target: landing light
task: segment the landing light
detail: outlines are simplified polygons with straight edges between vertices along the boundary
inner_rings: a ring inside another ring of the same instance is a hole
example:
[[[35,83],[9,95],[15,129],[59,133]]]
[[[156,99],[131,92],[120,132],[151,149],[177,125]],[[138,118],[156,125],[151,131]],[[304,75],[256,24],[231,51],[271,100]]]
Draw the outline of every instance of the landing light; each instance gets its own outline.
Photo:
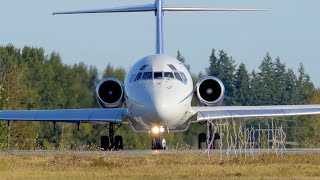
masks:
[[[152,128],[151,131],[154,135],[155,134],[163,133],[165,130],[162,126],[158,127],[159,126],[156,126]]]
[[[160,130],[159,127],[156,126],[152,128],[152,133],[157,134],[161,131]]]
[[[164,131],[164,129],[161,125],[160,130],[160,132],[163,133]]]

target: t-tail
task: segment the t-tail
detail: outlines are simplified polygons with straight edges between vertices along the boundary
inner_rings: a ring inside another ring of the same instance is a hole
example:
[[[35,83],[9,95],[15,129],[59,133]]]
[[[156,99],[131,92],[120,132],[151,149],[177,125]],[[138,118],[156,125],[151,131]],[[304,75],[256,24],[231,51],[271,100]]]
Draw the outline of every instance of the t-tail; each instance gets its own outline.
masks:
[[[219,8],[197,7],[172,7],[164,6],[163,3],[164,0],[155,0],[155,3],[153,4],[137,6],[121,7],[104,9],[82,10],[78,11],[58,12],[53,13],[53,15],[64,14],[84,14],[103,13],[136,12],[154,12],[156,17],[156,54],[163,54],[164,52],[164,45],[163,24],[163,20],[164,12],[167,11],[265,11],[265,9],[250,9],[228,8]]]

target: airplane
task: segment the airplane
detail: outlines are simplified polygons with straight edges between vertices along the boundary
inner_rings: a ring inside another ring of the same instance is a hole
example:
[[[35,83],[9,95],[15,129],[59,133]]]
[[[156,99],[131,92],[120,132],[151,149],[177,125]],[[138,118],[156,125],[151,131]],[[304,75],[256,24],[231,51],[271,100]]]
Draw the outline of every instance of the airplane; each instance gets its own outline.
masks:
[[[30,121],[43,122],[41,121],[53,122],[55,128],[57,122],[77,123],[79,129],[81,123],[93,123],[104,124],[109,130],[108,136],[101,136],[101,148],[104,150],[118,150],[123,149],[123,141],[121,136],[115,136],[116,130],[124,124],[128,124],[137,132],[150,133],[152,137],[151,149],[166,149],[166,144],[165,135],[171,132],[180,132],[187,131],[191,123],[205,122],[211,120],[230,119],[241,121],[247,118],[275,117],[320,114],[320,105],[288,105],[266,106],[221,106],[224,99],[225,89],[223,82],[216,77],[211,76],[207,76],[199,80],[194,88],[190,72],[181,62],[174,58],[164,54],[163,17],[165,12],[174,11],[262,11],[265,9],[240,9],[218,8],[194,7],[171,7],[165,6],[163,0],[155,0],[154,4],[106,9],[88,10],[52,13],[53,15],[64,14],[116,13],[129,12],[151,12],[155,13],[156,21],[156,49],[155,54],[147,56],[136,62],[129,71],[125,79],[124,83],[117,79],[113,78],[106,78],[99,83],[96,88],[96,93],[97,101],[101,108],[89,109],[25,110],[8,110],[0,111],[0,119],[8,121]],[[199,144],[207,141],[207,137],[199,133]],[[192,108],[191,103],[193,97],[196,98],[198,106]]]

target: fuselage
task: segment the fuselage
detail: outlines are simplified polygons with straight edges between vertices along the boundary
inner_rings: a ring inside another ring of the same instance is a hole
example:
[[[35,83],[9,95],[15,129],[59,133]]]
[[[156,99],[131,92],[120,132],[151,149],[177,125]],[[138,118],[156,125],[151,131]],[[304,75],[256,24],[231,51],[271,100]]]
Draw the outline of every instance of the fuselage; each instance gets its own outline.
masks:
[[[149,130],[154,126],[161,126],[169,130],[174,130],[178,128],[189,120],[191,115],[187,112],[190,110],[193,92],[193,83],[190,73],[183,63],[174,58],[164,55],[151,55],[144,58],[135,63],[127,75],[125,82],[126,104],[133,119],[132,120],[141,125],[145,131]],[[144,131],[138,128],[133,125],[134,128],[138,131]]]

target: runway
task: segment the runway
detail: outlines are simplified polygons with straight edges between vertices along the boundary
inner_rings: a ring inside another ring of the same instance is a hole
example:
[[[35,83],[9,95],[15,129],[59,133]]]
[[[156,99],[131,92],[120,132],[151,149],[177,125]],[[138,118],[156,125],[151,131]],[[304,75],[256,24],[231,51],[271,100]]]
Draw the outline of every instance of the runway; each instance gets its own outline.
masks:
[[[222,150],[210,150],[209,152],[206,150],[136,150],[114,151],[84,151],[50,150],[20,150],[4,151],[0,151],[0,156],[3,155],[65,155],[88,156],[98,156],[96,155],[103,156],[138,156],[153,155],[176,154],[184,154],[215,155],[225,155],[229,153],[230,155],[237,154],[251,154],[256,155],[266,153],[271,153],[294,154],[301,154],[320,153],[320,149],[307,149],[292,148],[288,149],[260,149],[253,149],[255,150],[247,149],[241,149],[241,152],[239,149],[233,150],[235,149],[229,150],[224,149]]]

